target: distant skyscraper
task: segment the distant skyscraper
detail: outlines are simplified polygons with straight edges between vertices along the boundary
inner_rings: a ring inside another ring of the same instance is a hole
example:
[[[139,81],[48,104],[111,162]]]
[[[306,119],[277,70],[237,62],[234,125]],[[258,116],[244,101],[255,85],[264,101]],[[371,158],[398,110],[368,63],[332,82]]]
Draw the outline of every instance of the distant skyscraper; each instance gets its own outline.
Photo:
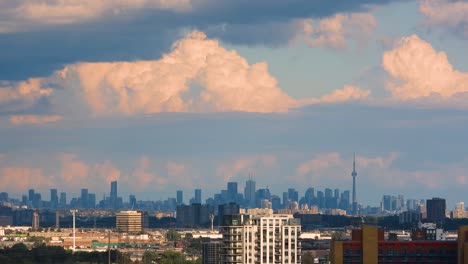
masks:
[[[445,199],[441,198],[431,198],[433,199],[429,199],[426,201],[427,207],[426,205],[427,213],[427,220],[431,222],[433,222],[439,225],[444,223],[445,219],[446,202]]]
[[[194,203],[201,204],[202,202],[201,203],[202,199],[202,190],[200,189],[195,189],[195,194],[194,192],[195,196],[194,199]]]
[[[244,196],[246,201],[249,208],[255,208],[255,198],[256,186],[256,182],[251,179],[250,179],[248,180],[247,180],[244,191]]]
[[[229,202],[235,202],[237,198],[238,188],[238,183],[236,182],[228,182],[227,185],[227,197]]]
[[[310,207],[315,201],[314,202],[315,198],[315,192],[314,188],[308,188],[305,193],[304,197],[308,206]]]
[[[66,194],[65,192],[61,192],[60,194],[60,198],[59,202],[61,206],[65,206],[67,203]]]
[[[350,192],[348,189],[341,194],[340,204],[339,204],[340,209],[346,210],[349,211],[350,197]]]
[[[88,189],[81,189],[81,198],[80,196],[81,206],[83,208],[88,208]]]
[[[271,197],[271,194],[268,188],[264,189],[258,189],[256,192],[255,197],[256,203],[256,207],[261,207],[262,203],[262,200],[267,199],[268,201]]]
[[[58,204],[58,198],[57,189],[51,189],[50,192],[50,203],[52,208],[56,208]]]
[[[116,209],[117,205],[117,200],[118,196],[117,191],[117,181],[112,181],[111,183],[110,200],[110,207]]]
[[[392,211],[392,196],[390,195],[383,195],[382,201],[382,205],[381,207],[382,211]]]
[[[298,191],[297,191],[293,188],[289,188],[288,191],[288,197],[291,201],[292,202],[297,201],[295,202],[299,201],[299,198]]]
[[[34,199],[35,192],[34,189],[29,189],[28,194],[28,200],[32,202]]]
[[[136,199],[135,195],[129,195],[129,202],[130,206],[132,209],[133,210],[136,206]]]
[[[325,206],[325,200],[324,193],[321,191],[317,191],[317,204],[319,208],[324,208]]]
[[[178,190],[176,193],[176,201],[177,205],[179,205],[183,204],[183,192],[182,190]]]
[[[357,215],[358,211],[358,207],[356,197],[356,180],[357,174],[356,170],[355,155],[353,158],[353,170],[351,176],[352,174],[353,182],[352,199],[352,213],[353,215]]]
[[[115,200],[116,200],[118,195],[117,194],[117,181],[113,181],[111,182],[111,186],[110,197]]]
[[[41,194],[39,193],[34,193],[34,195],[32,203],[34,208],[38,208],[42,207],[42,201]]]
[[[95,208],[96,204],[96,195],[93,193],[89,193],[88,196],[87,204],[87,208]]]
[[[6,192],[1,192],[0,195],[0,201],[3,201],[7,202],[8,200],[8,193]]]

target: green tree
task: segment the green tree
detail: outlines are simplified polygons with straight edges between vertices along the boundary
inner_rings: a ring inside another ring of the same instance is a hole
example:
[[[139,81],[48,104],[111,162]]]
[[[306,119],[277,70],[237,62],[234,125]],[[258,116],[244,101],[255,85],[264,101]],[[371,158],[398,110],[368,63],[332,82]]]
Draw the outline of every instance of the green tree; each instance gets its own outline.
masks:
[[[154,262],[155,263],[158,257],[158,254],[154,251],[145,251],[142,258],[142,263],[145,264],[150,264]]]
[[[181,237],[181,235],[175,230],[171,229],[167,231],[166,238],[170,241],[180,241]]]
[[[160,254],[160,262],[158,263],[165,264],[182,264],[186,262],[186,258],[184,254],[179,252],[173,251],[166,251]]]

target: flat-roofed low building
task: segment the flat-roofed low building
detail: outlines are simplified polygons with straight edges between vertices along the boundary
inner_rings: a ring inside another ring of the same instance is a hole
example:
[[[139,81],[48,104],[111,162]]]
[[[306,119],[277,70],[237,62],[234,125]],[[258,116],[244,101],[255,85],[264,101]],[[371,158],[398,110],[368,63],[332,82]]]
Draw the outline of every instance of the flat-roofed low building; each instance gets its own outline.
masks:
[[[133,233],[131,232],[141,232],[142,230],[142,213],[139,211],[120,211],[120,212],[116,214],[116,229],[125,232]]]
[[[459,264],[468,263],[468,226],[460,226],[458,230],[458,240],[433,240],[393,241],[384,239],[384,231],[375,226],[362,226],[361,229],[353,230],[351,240],[333,240],[331,244],[330,253],[330,259],[332,264],[354,263],[445,263],[455,263]]]

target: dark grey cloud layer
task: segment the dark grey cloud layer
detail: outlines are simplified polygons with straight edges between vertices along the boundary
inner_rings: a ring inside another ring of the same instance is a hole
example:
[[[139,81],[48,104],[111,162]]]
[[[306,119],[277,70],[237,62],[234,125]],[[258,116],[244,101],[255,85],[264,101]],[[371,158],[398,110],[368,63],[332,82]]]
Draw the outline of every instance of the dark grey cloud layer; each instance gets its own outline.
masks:
[[[290,21],[307,17],[325,17],[340,12],[348,12],[366,10],[370,4],[387,4],[397,0],[373,1],[369,0],[351,1],[330,0],[324,1],[312,0],[300,0],[274,1],[266,0],[252,1],[202,0],[193,2],[193,9],[188,12],[177,12],[170,10],[142,10],[128,12],[121,16],[113,16],[70,25],[39,26],[32,29],[20,32],[0,33],[0,80],[19,80],[34,76],[45,76],[69,63],[80,61],[106,61],[151,59],[159,57],[163,52],[167,52],[171,44],[180,37],[182,29],[197,29],[208,32],[209,37],[215,37],[230,43],[253,45],[279,45],[287,43],[293,33]]]

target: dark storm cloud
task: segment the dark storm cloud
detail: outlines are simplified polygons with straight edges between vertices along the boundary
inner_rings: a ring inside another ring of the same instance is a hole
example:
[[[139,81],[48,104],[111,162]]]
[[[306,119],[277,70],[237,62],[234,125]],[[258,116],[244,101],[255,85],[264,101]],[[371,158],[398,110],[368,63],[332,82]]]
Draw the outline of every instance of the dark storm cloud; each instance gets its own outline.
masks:
[[[229,43],[254,45],[259,44],[276,46],[287,43],[294,33],[290,23],[295,19],[310,17],[325,17],[340,12],[367,10],[369,4],[377,4],[374,0],[353,1],[330,0],[324,1],[302,0],[273,1],[269,0],[247,1],[212,0],[193,1],[193,8],[188,12],[178,12],[171,10],[150,9],[125,12],[125,15],[114,15],[70,25],[37,25],[18,32],[0,33],[0,80],[18,80],[33,76],[45,76],[67,64],[79,61],[107,61],[153,59],[168,51],[171,43],[180,37],[180,29],[190,30],[195,29],[206,31],[210,37],[216,37]],[[24,21],[9,21],[15,18],[3,17],[1,23],[24,23]],[[378,4],[388,4],[392,0],[378,1]]]

